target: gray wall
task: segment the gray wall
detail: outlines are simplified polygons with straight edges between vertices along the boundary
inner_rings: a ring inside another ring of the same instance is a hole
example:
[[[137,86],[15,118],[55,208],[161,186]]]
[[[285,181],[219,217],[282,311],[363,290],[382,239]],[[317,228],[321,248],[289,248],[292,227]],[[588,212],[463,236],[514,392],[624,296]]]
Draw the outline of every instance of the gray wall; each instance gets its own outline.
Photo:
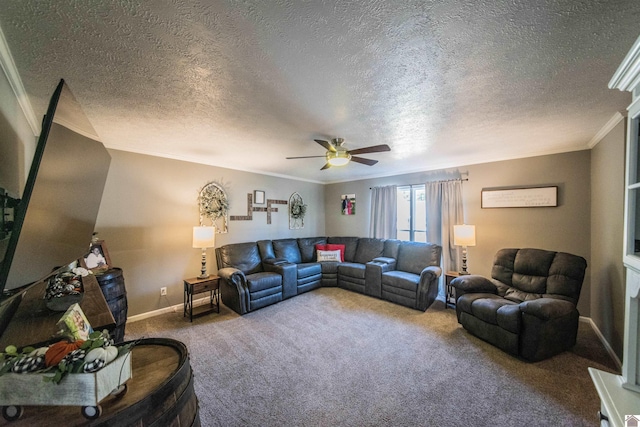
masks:
[[[624,170],[625,148],[625,120],[623,120],[591,150],[591,171],[591,266],[591,318],[621,360],[623,351],[625,276],[622,260],[624,225]]]
[[[463,200],[465,211],[465,222],[476,226],[477,246],[468,248],[469,271],[476,274],[489,275],[493,257],[498,249],[508,247],[532,247],[572,253],[582,256],[589,262],[590,254],[590,150],[465,166],[460,168],[333,184],[326,186],[325,198],[327,235],[368,235],[370,196],[370,187],[393,184],[418,184],[433,180],[448,179],[457,177],[470,178],[463,185]],[[482,188],[535,185],[559,185],[559,206],[542,208],[481,209],[480,200]],[[359,210],[355,216],[342,216],[339,209],[340,194],[355,193]],[[590,316],[590,270],[588,269],[578,307],[583,316]]]
[[[266,212],[253,212],[253,221],[230,221],[228,234],[216,234],[216,247],[229,243],[289,237],[304,237],[324,234],[324,211],[323,186],[319,184],[292,180],[120,151],[110,150],[112,161],[96,226],[98,237],[104,239],[113,265],[123,269],[128,294],[129,316],[183,303],[183,279],[197,276],[200,271],[201,250],[192,248],[192,227],[198,225],[199,217],[197,200],[198,192],[207,182],[216,181],[224,187],[229,198],[231,215],[247,215],[247,194],[257,190],[265,191],[266,198],[287,200],[293,192],[298,192],[308,206],[304,229],[289,231],[287,205],[279,205],[270,225],[266,223]],[[208,249],[208,271],[215,273],[216,265],[213,250]],[[159,289],[167,286],[168,295],[161,298]]]
[[[217,236],[217,245],[233,242],[293,236],[330,235],[368,235],[370,195],[369,187],[393,184],[399,185],[459,177],[461,172],[470,172],[463,188],[467,223],[477,225],[477,246],[469,249],[469,267],[471,272],[487,275],[495,250],[507,246],[534,246],[577,253],[588,259],[589,267],[579,306],[582,315],[591,317],[616,352],[621,358],[624,315],[624,272],[621,260],[622,251],[624,176],[624,125],[619,123],[593,150],[469,166],[440,171],[407,174],[326,186],[110,150],[113,160],[97,224],[100,238],[105,238],[113,263],[124,269],[130,301],[130,316],[182,302],[182,279],[199,274],[200,251],[191,247],[191,227],[198,223],[197,192],[207,181],[216,180],[227,188],[231,201],[231,214],[244,215],[246,211],[246,194],[256,189],[264,190],[268,198],[287,199],[294,190],[302,195],[309,207],[304,230],[288,230],[285,212],[273,213],[273,225],[266,225],[266,213],[255,213],[251,222],[231,222],[229,234]],[[0,177],[11,193],[21,193],[37,141],[3,73],[0,73]],[[560,206],[556,208],[482,210],[479,205],[481,188],[533,184],[556,184],[560,186]],[[340,214],[340,194],[355,193],[357,198],[357,213],[353,217]],[[170,295],[160,298],[160,286],[167,286]],[[213,253],[209,250],[209,266],[215,268]]]
[[[24,187],[37,141],[17,100],[4,73],[0,72],[0,187],[5,188],[12,197],[21,197]]]

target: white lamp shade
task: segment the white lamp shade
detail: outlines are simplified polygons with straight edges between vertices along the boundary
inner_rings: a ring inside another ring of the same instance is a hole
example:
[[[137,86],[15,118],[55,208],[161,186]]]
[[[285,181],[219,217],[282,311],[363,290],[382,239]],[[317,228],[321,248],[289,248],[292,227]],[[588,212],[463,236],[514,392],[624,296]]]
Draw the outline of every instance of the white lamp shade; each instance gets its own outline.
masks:
[[[202,248],[200,249],[215,247],[215,227],[209,226],[200,226],[198,227],[193,227],[193,248]]]
[[[464,224],[462,225],[454,225],[454,245],[459,246],[476,246],[475,225],[468,225]]]

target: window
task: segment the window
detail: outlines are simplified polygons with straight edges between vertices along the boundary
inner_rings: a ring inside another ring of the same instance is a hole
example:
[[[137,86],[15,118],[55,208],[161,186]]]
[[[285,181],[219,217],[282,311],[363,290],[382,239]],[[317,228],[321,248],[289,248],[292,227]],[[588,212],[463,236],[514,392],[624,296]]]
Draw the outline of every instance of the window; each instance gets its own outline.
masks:
[[[412,185],[410,186],[401,186],[397,188],[397,239],[421,242],[426,242],[426,218],[425,189],[425,185]]]

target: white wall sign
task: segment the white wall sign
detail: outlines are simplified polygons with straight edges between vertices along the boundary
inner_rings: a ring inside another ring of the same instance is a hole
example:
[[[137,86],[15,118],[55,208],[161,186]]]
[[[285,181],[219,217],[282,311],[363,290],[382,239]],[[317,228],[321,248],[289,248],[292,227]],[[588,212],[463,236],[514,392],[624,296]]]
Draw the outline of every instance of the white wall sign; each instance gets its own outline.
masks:
[[[492,190],[482,189],[481,208],[501,208],[524,207],[553,207],[558,206],[558,186],[547,186],[545,187],[519,188]]]

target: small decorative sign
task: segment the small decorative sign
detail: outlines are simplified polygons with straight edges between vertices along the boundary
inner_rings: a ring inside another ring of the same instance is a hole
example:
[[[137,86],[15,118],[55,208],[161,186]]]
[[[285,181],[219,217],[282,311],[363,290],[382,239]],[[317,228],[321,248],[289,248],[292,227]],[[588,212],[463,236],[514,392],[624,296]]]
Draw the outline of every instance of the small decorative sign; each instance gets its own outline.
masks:
[[[482,189],[481,208],[502,208],[525,207],[554,207],[558,206],[558,186],[546,186],[544,187],[516,188],[504,189]]]

